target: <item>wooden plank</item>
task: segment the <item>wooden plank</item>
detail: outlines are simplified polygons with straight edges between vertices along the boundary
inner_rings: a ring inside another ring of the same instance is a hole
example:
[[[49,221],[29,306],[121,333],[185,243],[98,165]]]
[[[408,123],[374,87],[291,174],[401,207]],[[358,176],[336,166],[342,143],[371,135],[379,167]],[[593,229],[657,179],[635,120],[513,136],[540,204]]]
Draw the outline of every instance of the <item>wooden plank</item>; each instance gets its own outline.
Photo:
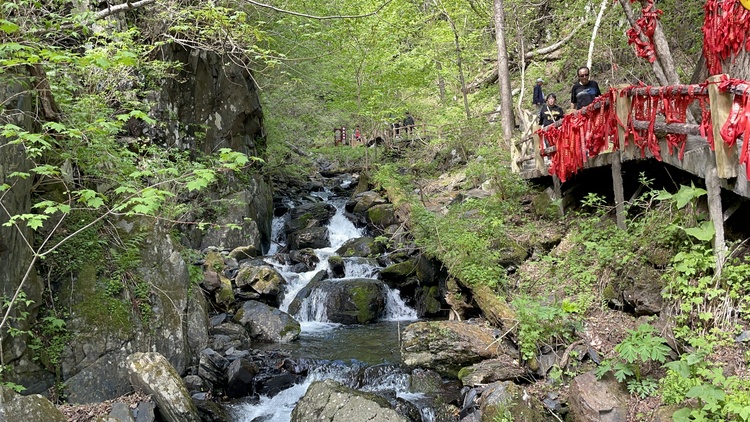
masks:
[[[564,216],[564,212],[563,197],[561,189],[561,182],[558,176],[553,174],[552,179],[553,177],[553,184],[555,199],[558,200],[558,208],[560,216]]]
[[[533,140],[532,146],[536,169],[541,173],[548,176],[548,169],[541,154],[540,147],[541,138],[538,134],[534,133],[532,138]]]
[[[720,132],[728,117],[732,106],[732,94],[719,92],[718,84],[723,75],[714,75],[708,79],[709,85],[709,99],[711,111],[714,140],[714,148],[716,160],[716,169],[718,177],[725,179],[737,177],[737,172],[736,165],[738,160],[736,144],[730,147],[722,140]]]

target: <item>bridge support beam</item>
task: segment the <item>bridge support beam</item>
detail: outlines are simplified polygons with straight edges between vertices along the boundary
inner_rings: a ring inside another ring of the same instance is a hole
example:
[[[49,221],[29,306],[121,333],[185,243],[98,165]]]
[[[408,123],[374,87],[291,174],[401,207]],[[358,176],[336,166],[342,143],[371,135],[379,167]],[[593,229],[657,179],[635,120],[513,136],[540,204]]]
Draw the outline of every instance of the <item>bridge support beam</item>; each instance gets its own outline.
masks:
[[[618,228],[622,230],[627,230],[624,205],[625,200],[624,195],[623,179],[622,176],[621,152],[618,150],[611,153],[612,163],[611,168],[615,201],[616,219]]]
[[[707,171],[705,179],[707,190],[709,214],[715,230],[715,235],[713,241],[714,254],[716,259],[716,275],[720,276],[726,254],[726,247],[724,233],[724,220],[721,199],[721,188],[719,176],[717,172],[717,168],[712,166]]]

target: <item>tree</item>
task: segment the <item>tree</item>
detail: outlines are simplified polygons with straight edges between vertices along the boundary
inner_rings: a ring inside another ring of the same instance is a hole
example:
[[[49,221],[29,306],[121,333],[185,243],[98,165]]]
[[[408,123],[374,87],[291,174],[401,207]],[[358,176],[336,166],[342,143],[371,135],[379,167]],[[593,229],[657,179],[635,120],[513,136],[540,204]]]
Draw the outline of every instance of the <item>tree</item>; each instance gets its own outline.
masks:
[[[495,29],[496,33],[497,53],[498,73],[501,102],[501,120],[504,140],[507,146],[510,146],[514,124],[513,105],[510,78],[510,72],[508,62],[508,55],[505,30],[505,14],[503,0],[494,0],[493,4]]]

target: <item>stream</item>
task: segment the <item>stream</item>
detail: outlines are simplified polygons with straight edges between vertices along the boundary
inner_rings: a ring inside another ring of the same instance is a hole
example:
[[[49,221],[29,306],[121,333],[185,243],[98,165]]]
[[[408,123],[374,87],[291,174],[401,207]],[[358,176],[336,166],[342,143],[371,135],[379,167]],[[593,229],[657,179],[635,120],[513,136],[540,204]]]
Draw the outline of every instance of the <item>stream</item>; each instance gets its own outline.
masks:
[[[295,405],[313,381],[332,379],[358,390],[378,393],[390,399],[397,398],[413,402],[420,410],[423,422],[434,421],[429,404],[422,402],[426,395],[410,392],[409,375],[400,368],[400,338],[402,330],[410,323],[417,320],[417,312],[405,304],[397,290],[387,288],[385,315],[377,322],[364,325],[346,325],[329,322],[325,316],[322,297],[316,292],[305,298],[294,317],[302,326],[299,340],[285,344],[253,344],[254,348],[266,351],[280,351],[309,365],[310,371],[303,381],[271,397],[263,396],[234,403],[228,407],[234,422],[289,422]],[[320,272],[329,269],[329,259],[348,240],[365,236],[364,230],[356,227],[345,215],[344,209],[347,199],[334,196],[328,189],[311,194],[335,207],[336,211],[327,227],[331,246],[314,250],[319,261],[311,271],[298,273],[275,259],[275,254],[286,246],[283,229],[290,213],[274,218],[272,229],[272,246],[264,260],[275,267],[286,281],[284,299],[279,308],[286,312],[298,293]],[[374,259],[344,258],[345,270],[344,280],[350,278],[376,278],[381,268]]]

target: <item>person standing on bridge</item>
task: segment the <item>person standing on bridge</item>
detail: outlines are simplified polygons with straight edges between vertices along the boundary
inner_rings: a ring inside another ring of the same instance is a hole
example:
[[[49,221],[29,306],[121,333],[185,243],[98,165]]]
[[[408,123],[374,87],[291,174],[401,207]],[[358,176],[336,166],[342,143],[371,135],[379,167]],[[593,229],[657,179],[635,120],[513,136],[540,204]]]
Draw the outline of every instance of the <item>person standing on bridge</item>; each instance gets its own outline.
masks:
[[[533,97],[532,101],[534,106],[537,108],[537,112],[539,113],[544,105],[545,101],[544,92],[543,94],[542,85],[544,84],[544,80],[542,78],[538,78],[534,87],[533,93]]]
[[[552,124],[561,119],[564,115],[564,111],[561,107],[556,104],[556,96],[553,92],[547,95],[546,105],[542,106],[539,115],[539,124],[544,127]]]
[[[415,122],[411,114],[407,110],[405,119],[403,121],[403,127],[405,128],[405,132],[410,136],[412,135],[415,123]]]
[[[590,72],[589,68],[584,66],[579,68],[577,72],[578,81],[574,83],[571,92],[571,107],[578,110],[592,103],[596,97],[600,96],[601,94],[598,83],[590,79]]]

